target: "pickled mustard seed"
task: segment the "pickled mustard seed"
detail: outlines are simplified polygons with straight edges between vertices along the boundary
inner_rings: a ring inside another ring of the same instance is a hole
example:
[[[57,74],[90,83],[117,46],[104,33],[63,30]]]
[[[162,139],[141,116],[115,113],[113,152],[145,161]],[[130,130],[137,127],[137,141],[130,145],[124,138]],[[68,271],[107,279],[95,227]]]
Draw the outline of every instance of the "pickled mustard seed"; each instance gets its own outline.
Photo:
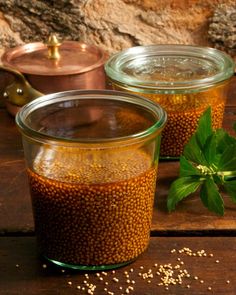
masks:
[[[21,266],[18,264],[15,265],[17,269],[18,268]]]
[[[190,288],[190,285],[187,285],[186,288]]]
[[[65,270],[63,269],[60,271],[63,273],[65,273]]]
[[[70,281],[66,282],[69,284],[67,285],[72,285],[72,282]]]
[[[48,265],[44,264],[42,266],[44,269],[48,267],[46,266]]]
[[[55,160],[62,168],[54,166],[54,163],[50,163],[50,172],[54,179],[47,177],[47,168],[43,158],[39,159],[35,167],[35,172],[28,170],[33,201],[37,206],[38,226],[48,232],[39,236],[44,247],[44,255],[60,261],[69,261],[73,264],[85,264],[89,261],[90,265],[115,264],[133,259],[145,250],[149,239],[148,234],[150,230],[150,216],[151,210],[146,210],[147,206],[151,208],[153,201],[157,167],[152,164],[150,155],[143,151],[122,152],[115,156],[109,157],[109,151],[103,161],[106,168],[99,172],[89,168],[91,157],[83,157],[90,160],[79,161],[84,153],[74,155],[69,149],[59,149]],[[73,178],[68,174],[68,170],[77,169],[76,163],[65,163],[64,153],[68,151],[72,153],[74,161],[80,163],[77,179]],[[81,226],[88,218],[91,213],[95,216],[100,216],[100,222],[85,227]],[[123,238],[127,241],[127,247],[120,246],[114,248],[116,252],[111,252],[109,245]],[[60,215],[61,225],[60,229],[52,221],[50,217],[52,211],[56,213],[55,220]],[[114,221],[115,218],[117,226],[112,235],[108,235],[110,228],[104,225]],[[127,162],[131,164],[127,164],[128,171],[124,173],[120,171],[120,164]],[[140,223],[139,212],[143,212],[142,217],[142,230],[137,230]],[[88,210],[84,211],[81,204],[81,198],[85,201]],[[95,241],[93,246],[89,251],[87,246],[90,240]],[[94,199],[98,202],[103,210],[99,210],[94,204]],[[56,247],[50,248],[50,239],[54,239]],[[111,210],[110,206],[111,200],[117,210]],[[73,212],[73,219],[68,218],[68,211]],[[101,240],[96,238],[97,232],[101,233]],[[101,181],[94,184],[96,178]],[[121,197],[114,199],[114,194]],[[77,219],[76,226],[72,223]],[[137,193],[140,199],[137,203]],[[124,223],[130,225],[124,228]],[[70,201],[66,196],[70,195]],[[48,207],[48,201],[52,206]],[[45,220],[44,216],[49,216]],[[126,216],[126,220],[121,216]],[[70,232],[66,229],[70,227]],[[68,238],[73,235],[73,239]],[[65,164],[67,168],[63,168]],[[55,203],[55,195],[57,200]]]
[[[214,261],[217,263],[219,263],[219,260]]]
[[[230,280],[227,280],[226,283],[229,284],[230,282]]]
[[[203,284],[204,282],[204,280],[200,280],[200,283]]]
[[[210,287],[208,287],[208,291],[211,291],[213,289]]]
[[[215,256],[211,253],[208,255],[211,257]]]

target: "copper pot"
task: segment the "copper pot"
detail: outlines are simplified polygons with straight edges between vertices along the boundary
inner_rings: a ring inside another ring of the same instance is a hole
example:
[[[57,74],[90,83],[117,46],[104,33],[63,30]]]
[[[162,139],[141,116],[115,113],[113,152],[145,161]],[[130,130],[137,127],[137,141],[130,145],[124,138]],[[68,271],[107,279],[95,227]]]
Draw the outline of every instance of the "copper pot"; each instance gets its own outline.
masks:
[[[108,57],[107,53],[96,46],[73,41],[65,41],[60,44],[55,35],[51,35],[47,43],[38,42],[22,45],[5,51],[1,59],[3,66],[1,69],[10,72],[14,71],[14,76],[17,77],[17,73],[25,78],[26,82],[34,89],[41,94],[46,94],[68,90],[83,89],[106,89],[105,82],[104,64]],[[24,103],[19,105],[14,97],[7,100],[7,108],[9,103],[21,107]],[[19,82],[17,86],[11,85],[10,92],[20,92],[20,88]],[[9,98],[9,91],[5,91],[5,97]],[[28,101],[33,99],[37,96],[33,95],[32,99],[28,95]],[[7,109],[15,115],[15,111]],[[18,82],[22,79],[15,78]]]

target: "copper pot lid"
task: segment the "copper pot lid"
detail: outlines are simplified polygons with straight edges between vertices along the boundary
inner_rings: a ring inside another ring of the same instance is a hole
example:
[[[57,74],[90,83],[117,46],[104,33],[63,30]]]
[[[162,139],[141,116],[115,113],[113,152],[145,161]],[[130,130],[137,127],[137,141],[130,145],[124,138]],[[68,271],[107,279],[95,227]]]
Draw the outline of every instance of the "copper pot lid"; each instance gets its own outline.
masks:
[[[107,54],[97,46],[87,44],[74,41],[64,41],[61,44],[53,34],[46,44],[38,42],[21,45],[6,51],[1,58],[3,65],[13,68],[24,74],[42,75],[51,76],[77,74],[87,72],[97,68],[103,65],[107,58]]]

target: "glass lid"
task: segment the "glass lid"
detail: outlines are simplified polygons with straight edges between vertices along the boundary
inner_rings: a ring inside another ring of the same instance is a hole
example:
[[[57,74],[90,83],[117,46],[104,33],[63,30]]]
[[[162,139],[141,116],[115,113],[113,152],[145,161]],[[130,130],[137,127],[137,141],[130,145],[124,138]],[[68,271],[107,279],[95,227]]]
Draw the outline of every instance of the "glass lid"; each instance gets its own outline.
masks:
[[[183,45],[150,45],[148,46],[139,46],[128,49],[114,55],[109,59],[105,65],[106,74],[113,80],[132,87],[138,87],[146,89],[167,90],[180,90],[206,88],[214,84],[225,80],[232,76],[234,72],[234,62],[229,56],[222,52],[212,48]]]

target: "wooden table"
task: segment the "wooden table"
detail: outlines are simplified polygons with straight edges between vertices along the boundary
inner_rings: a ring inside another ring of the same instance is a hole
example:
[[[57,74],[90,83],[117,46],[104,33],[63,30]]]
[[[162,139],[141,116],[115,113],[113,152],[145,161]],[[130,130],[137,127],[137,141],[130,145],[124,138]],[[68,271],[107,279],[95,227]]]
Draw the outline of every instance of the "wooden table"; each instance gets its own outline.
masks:
[[[159,172],[154,210],[150,244],[146,252],[141,255],[134,263],[114,271],[109,271],[105,274],[85,273],[60,269],[46,262],[38,255],[36,244],[31,206],[20,135],[15,125],[13,118],[8,115],[5,109],[0,109],[0,216],[0,295],[24,294],[89,294],[85,281],[96,286],[94,294],[133,294],[137,295],[174,294],[236,294],[236,205],[231,202],[228,196],[224,195],[226,211],[224,217],[219,217],[208,212],[201,203],[197,195],[187,199],[177,206],[177,210],[171,214],[167,213],[166,200],[170,184],[178,175],[179,161],[160,161]],[[236,77],[231,84],[230,95],[225,112],[224,127],[232,133],[232,125],[236,120]],[[173,270],[173,276],[178,277],[181,273],[186,275],[182,277],[182,283],[166,286],[161,284],[165,278],[162,269],[167,270],[170,265]],[[191,249],[192,256],[189,251],[182,250],[186,248]],[[160,269],[160,265],[167,265]]]

